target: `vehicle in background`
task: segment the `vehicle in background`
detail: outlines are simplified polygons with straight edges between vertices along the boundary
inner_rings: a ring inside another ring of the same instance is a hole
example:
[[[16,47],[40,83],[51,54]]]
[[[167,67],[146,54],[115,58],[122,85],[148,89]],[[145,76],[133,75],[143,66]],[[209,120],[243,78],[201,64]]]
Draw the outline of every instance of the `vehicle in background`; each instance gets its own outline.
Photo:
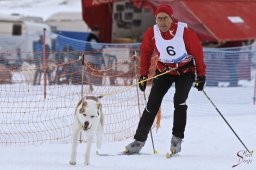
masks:
[[[0,14],[0,37],[1,55],[1,59],[4,60],[6,65],[11,66],[15,66],[19,67],[24,59],[28,61],[33,60],[33,43],[39,40],[40,35],[43,35],[43,30],[45,27],[47,35],[46,38],[46,42],[51,48],[51,38],[50,34],[51,30],[47,24],[43,23],[43,19],[39,17],[23,16],[18,14],[6,15]]]
[[[81,12],[57,12],[49,17],[45,22],[50,26],[53,32],[60,31],[65,31],[82,32],[90,32],[90,29],[87,25],[83,20],[81,14]]]

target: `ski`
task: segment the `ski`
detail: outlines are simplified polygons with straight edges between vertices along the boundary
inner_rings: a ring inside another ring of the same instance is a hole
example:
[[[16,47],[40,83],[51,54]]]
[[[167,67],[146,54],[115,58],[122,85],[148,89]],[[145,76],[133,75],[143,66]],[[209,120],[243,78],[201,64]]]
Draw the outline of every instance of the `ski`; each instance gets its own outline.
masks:
[[[97,153],[98,156],[119,156],[126,155],[122,152],[114,154],[101,153]]]
[[[121,152],[112,154],[104,153],[97,153],[99,152],[95,153],[99,156],[107,157],[116,156],[134,156],[139,155],[137,156],[146,155],[153,155],[149,153],[137,153]],[[168,159],[170,159],[177,156],[177,154],[175,153],[170,152],[166,153],[165,157]]]
[[[121,152],[114,154],[100,153],[97,152],[97,155],[100,156],[124,156],[139,155],[152,155],[148,153],[139,153],[133,154],[125,152]]]

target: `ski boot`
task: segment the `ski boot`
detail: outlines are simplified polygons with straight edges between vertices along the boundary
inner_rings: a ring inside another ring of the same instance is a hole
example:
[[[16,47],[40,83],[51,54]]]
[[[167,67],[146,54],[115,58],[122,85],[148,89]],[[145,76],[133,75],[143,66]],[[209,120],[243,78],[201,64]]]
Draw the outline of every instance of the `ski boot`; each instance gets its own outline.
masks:
[[[145,142],[136,141],[135,139],[135,141],[126,146],[125,149],[124,153],[129,154],[138,154],[141,150],[142,148],[145,144]]]
[[[181,147],[182,139],[177,137],[173,135],[171,141],[171,151],[174,155],[175,154],[181,151]]]

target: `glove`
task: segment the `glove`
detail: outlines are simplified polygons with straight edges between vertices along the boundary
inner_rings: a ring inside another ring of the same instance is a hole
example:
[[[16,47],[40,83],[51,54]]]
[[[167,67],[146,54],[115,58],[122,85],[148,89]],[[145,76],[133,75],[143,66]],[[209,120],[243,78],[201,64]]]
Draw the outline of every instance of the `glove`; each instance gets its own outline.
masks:
[[[195,82],[195,88],[199,89],[198,90],[198,91],[202,91],[204,89],[204,85],[206,80],[205,76],[198,76],[196,81]]]
[[[139,79],[139,87],[141,91],[144,92],[146,88],[146,85],[147,85],[147,81],[144,81],[148,79],[148,76],[142,76],[142,74]],[[141,81],[143,81],[142,83]],[[140,83],[141,82],[141,83]]]

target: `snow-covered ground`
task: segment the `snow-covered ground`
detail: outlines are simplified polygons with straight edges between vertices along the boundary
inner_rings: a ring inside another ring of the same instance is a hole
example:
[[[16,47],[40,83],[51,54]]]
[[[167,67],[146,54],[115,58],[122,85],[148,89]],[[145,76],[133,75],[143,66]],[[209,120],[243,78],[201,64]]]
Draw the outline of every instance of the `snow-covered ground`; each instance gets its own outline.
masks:
[[[105,141],[102,148],[101,153],[110,155],[108,156],[99,156],[95,154],[95,145],[93,145],[91,161],[91,165],[87,167],[83,164],[83,160],[86,143],[79,144],[78,150],[77,163],[76,167],[68,164],[71,148],[71,143],[63,144],[46,144],[34,146],[26,145],[27,146],[13,145],[7,148],[1,147],[0,165],[0,170],[35,170],[78,169],[85,168],[93,170],[126,170],[131,169],[135,170],[178,169],[182,170],[191,169],[197,170],[212,169],[233,169],[232,166],[238,164],[234,169],[250,169],[252,170],[256,168],[256,163],[255,154],[244,154],[241,150],[245,149],[215,109],[206,98],[203,93],[193,88],[189,97],[188,102],[189,107],[188,112],[188,118],[186,131],[181,153],[171,159],[166,159],[165,154],[169,151],[172,125],[172,103],[171,99],[174,91],[172,87],[164,99],[162,109],[163,115],[161,127],[157,132],[153,128],[154,143],[159,154],[153,154],[150,135],[145,146],[142,150],[142,155],[125,156],[115,155],[123,151],[126,145],[134,140],[131,138],[117,142],[113,142]],[[252,98],[254,86],[249,82],[239,82],[244,86],[231,88],[223,87],[206,87],[205,90],[221,112],[242,140],[249,150],[256,150],[256,137],[255,133],[256,111],[256,105],[253,105]],[[72,87],[61,87],[64,92]],[[17,88],[18,84],[9,87],[9,89]],[[27,108],[31,107],[29,102]],[[8,90],[6,85],[4,90]],[[5,96],[7,94],[1,93]]]
[[[233,169],[248,169],[255,170],[256,164],[255,154],[246,157],[241,151],[239,155],[243,158],[237,156],[237,153],[244,148],[224,122],[217,114],[214,116],[195,116],[189,113],[186,137],[182,145],[182,152],[171,159],[166,159],[165,155],[170,146],[170,142],[172,119],[166,118],[162,120],[162,126],[156,134],[153,129],[153,133],[155,146],[159,153],[154,156],[152,149],[151,141],[149,137],[146,144],[142,151],[146,155],[122,156],[97,156],[95,153],[95,145],[93,145],[91,161],[91,165],[87,167],[83,165],[83,159],[85,147],[84,143],[78,146],[77,166],[72,166],[68,164],[71,144],[52,144],[37,146],[32,146],[12,148],[1,148],[0,165],[0,170],[53,170],[60,169],[64,170],[73,169],[108,170],[157,170],[155,169],[164,170],[171,169],[188,170],[186,169],[195,170],[225,170],[232,169],[232,166],[241,163]],[[249,149],[256,150],[256,139],[255,130],[256,114],[242,114],[234,116],[226,116],[226,118],[232,125],[243,141]],[[116,154],[123,150],[124,148],[133,139],[129,139],[124,141],[118,142],[104,143],[102,150],[102,154]]]

